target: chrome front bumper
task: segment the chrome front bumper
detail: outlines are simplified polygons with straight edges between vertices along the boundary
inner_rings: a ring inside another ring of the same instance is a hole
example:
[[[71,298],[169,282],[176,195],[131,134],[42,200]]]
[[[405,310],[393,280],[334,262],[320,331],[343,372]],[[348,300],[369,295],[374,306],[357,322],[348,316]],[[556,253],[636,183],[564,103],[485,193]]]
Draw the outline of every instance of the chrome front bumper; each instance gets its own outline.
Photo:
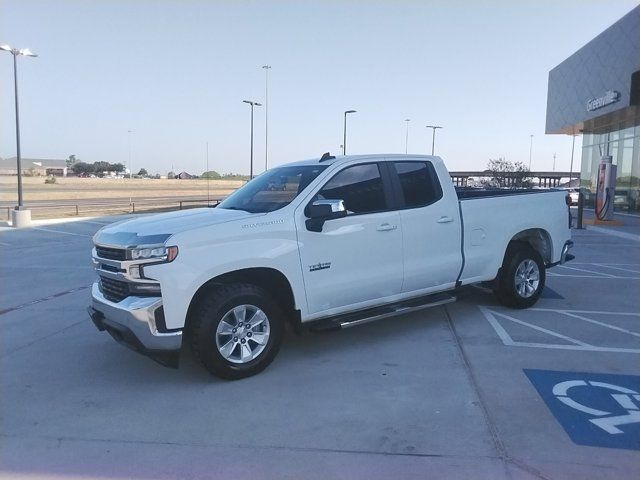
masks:
[[[92,285],[92,304],[88,310],[93,322],[100,331],[106,330],[115,340],[142,354],[146,355],[166,366],[177,367],[179,352],[182,345],[182,331],[165,333],[159,332],[156,323],[156,313],[162,305],[162,300],[158,297],[128,297],[117,303],[107,300],[100,290],[97,282]]]

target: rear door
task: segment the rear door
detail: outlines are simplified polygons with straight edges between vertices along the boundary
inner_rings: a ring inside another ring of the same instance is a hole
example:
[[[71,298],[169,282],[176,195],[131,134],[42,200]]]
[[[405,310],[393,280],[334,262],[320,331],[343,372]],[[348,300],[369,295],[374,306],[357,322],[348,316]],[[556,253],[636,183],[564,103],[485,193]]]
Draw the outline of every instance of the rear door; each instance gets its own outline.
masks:
[[[432,161],[419,161],[400,161],[390,163],[395,190],[400,194],[399,202],[402,207],[400,212],[403,234],[403,265],[404,273],[403,292],[415,292],[423,290],[437,290],[454,286],[462,265],[461,242],[461,225],[457,197],[454,189],[446,185],[442,187]]]
[[[402,282],[402,229],[399,211],[394,211],[390,182],[385,165],[373,162],[347,166],[337,172],[306,202],[296,210],[296,225],[309,312],[313,315],[322,312],[329,314],[337,313],[357,304],[378,303],[382,298],[400,294]],[[305,223],[305,207],[317,199],[342,199],[348,212],[347,216],[326,221],[320,233],[307,230]]]

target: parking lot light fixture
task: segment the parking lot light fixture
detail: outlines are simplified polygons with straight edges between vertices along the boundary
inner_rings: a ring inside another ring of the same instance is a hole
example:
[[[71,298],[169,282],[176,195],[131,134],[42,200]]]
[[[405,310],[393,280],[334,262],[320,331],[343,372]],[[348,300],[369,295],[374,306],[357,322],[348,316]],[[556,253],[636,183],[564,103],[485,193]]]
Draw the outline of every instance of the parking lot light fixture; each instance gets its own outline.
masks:
[[[253,148],[254,140],[253,142],[254,134],[254,107],[258,106],[262,106],[262,104],[254,101],[248,100],[243,100],[243,103],[249,104],[251,108],[251,115],[250,138],[250,180],[253,179]]]
[[[404,120],[406,124],[405,141],[405,154],[409,153],[408,152],[408,146],[409,128],[409,124],[411,120],[407,118],[407,119]]]
[[[17,168],[18,190],[18,206],[14,209],[17,211],[24,211],[22,181],[22,175],[21,152],[20,141],[19,118],[18,84],[17,77],[17,57],[21,56],[36,57],[37,55],[32,52],[28,48],[22,49],[17,49],[5,44],[0,46],[0,50],[13,54],[14,80],[15,114],[16,130],[16,148]],[[13,225],[16,226],[23,221],[25,225],[29,223],[30,214],[26,213],[20,214],[14,212],[14,218]]]
[[[342,144],[343,151],[343,155],[346,155],[346,150],[347,120],[347,114],[355,113],[358,111],[354,110],[348,110],[344,112],[343,137],[343,146]]]
[[[435,125],[427,125],[426,128],[430,128],[433,130],[432,141],[432,149],[431,153],[432,157],[434,155],[435,141],[435,137],[436,129],[440,129],[443,128],[443,127]]]

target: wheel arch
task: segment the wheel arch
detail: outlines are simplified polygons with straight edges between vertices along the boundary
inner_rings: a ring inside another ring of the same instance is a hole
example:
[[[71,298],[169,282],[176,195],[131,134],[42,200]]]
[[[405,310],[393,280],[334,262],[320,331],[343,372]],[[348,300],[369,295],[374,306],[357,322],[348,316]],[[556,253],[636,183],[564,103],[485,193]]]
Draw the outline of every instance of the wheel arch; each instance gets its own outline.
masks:
[[[300,311],[296,307],[296,302],[292,287],[286,276],[280,271],[276,269],[267,267],[253,267],[236,270],[224,273],[212,278],[201,285],[191,299],[187,312],[186,323],[186,328],[189,328],[190,319],[194,308],[198,303],[202,297],[206,295],[218,286],[239,283],[244,283],[254,285],[262,288],[273,297],[282,309],[285,314],[287,320],[293,324],[300,324]]]
[[[519,232],[512,237],[508,243],[503,260],[503,264],[506,259],[510,249],[519,243],[526,243],[537,252],[539,253],[546,265],[552,263],[553,255],[553,244],[550,236],[548,232],[541,228],[531,228]]]

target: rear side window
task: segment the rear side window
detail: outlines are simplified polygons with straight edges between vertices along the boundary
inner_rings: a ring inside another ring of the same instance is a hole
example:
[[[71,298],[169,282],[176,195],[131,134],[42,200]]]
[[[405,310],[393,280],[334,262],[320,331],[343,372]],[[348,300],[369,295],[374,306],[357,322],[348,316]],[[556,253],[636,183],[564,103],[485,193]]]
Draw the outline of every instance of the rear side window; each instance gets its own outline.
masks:
[[[349,167],[336,174],[320,191],[313,200],[324,199],[342,199],[349,214],[360,214],[381,211],[387,209],[387,204],[381,175],[377,164],[363,164]]]
[[[442,190],[435,170],[430,162],[395,162],[394,164],[399,180],[402,192],[404,196],[405,208],[413,208],[425,206],[437,202],[442,196]]]

